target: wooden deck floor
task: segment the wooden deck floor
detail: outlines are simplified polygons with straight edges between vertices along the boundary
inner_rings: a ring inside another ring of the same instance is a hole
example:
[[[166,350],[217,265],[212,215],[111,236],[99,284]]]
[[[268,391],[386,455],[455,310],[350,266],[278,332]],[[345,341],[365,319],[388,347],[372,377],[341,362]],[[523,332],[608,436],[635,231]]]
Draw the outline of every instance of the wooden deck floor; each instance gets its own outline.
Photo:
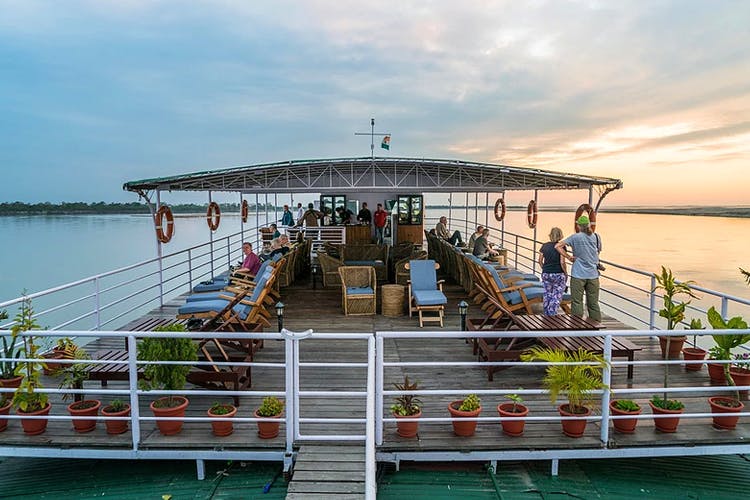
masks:
[[[402,439],[395,434],[395,424],[386,424],[382,451],[548,449],[599,447],[599,425],[589,425],[583,438],[574,439],[563,436],[558,422],[528,422],[522,439],[502,435],[499,423],[480,423],[474,438],[458,438],[453,435],[450,423],[421,422],[418,439]],[[419,330],[417,317],[343,316],[339,289],[312,290],[308,283],[300,283],[283,290],[282,299],[286,305],[285,326],[297,332],[311,327],[315,332],[362,332]],[[528,389],[539,388],[544,369],[530,365],[513,367],[496,373],[493,382],[487,381],[486,371],[480,367],[435,367],[386,368],[385,381],[388,388],[406,375],[419,382],[421,389],[454,389],[468,392],[479,389],[500,389],[512,392],[519,387]],[[160,435],[152,422],[142,422],[141,446],[155,448],[254,449],[283,448],[284,429],[277,439],[261,440],[257,436],[255,423],[236,423],[234,435],[221,438],[214,437],[207,422],[186,422],[181,435],[168,437]],[[671,435],[655,432],[651,419],[641,421],[634,435],[611,434],[611,446],[650,446],[737,443],[750,439],[750,429],[741,422],[736,431],[721,431],[713,429],[708,418],[682,419],[677,433]],[[33,438],[23,435],[16,420],[0,436],[0,442],[6,445],[129,447],[131,435],[107,436],[101,423],[94,432],[84,435],[74,434],[68,420],[51,421],[45,434]],[[456,339],[438,340],[390,339],[385,343],[386,361],[412,361],[431,360],[476,361],[471,345]],[[365,391],[366,372],[364,368],[334,368],[302,367],[300,379],[301,390]],[[301,343],[301,361],[366,362],[366,342],[359,340],[328,341],[306,340]],[[337,399],[314,397],[301,400],[301,417],[365,417],[364,398]],[[686,372],[680,365],[671,368],[671,386],[690,385],[706,386],[706,392],[683,399],[689,412],[709,412],[706,397],[713,394],[706,371]],[[254,367],[252,390],[284,390],[284,371],[267,367]],[[344,424],[327,425],[302,423],[302,435],[364,433],[364,425]],[[465,298],[461,287],[448,285],[445,290],[448,297],[445,330],[459,330],[458,302]],[[662,381],[662,367],[637,366],[632,384],[641,387],[658,387]],[[423,417],[446,417],[450,396],[424,396]],[[260,362],[283,362],[284,342],[267,341],[254,360]],[[525,398],[533,416],[557,415],[555,408],[543,395]],[[214,401],[230,401],[229,397],[192,397],[187,416],[202,416]],[[658,341],[645,338],[632,338],[644,349],[636,354],[636,360],[656,359],[659,351]],[[250,417],[259,403],[259,397],[242,397],[239,416]],[[148,314],[153,317],[173,317],[182,300],[178,299]],[[483,397],[483,416],[497,416],[495,406],[503,400],[501,396]],[[628,387],[625,367],[616,367],[613,374],[612,389]],[[122,346],[101,340],[89,346],[93,350]],[[63,402],[53,401],[53,414],[66,415]],[[605,328],[624,329],[625,325],[606,317]],[[142,398],[142,415],[150,415],[147,405],[151,398]],[[635,399],[645,408],[650,394]],[[124,383],[113,382],[109,388],[124,388]],[[97,389],[98,383],[88,381],[86,388]],[[47,380],[48,386],[55,386],[54,380]],[[470,309],[469,317],[479,313]]]

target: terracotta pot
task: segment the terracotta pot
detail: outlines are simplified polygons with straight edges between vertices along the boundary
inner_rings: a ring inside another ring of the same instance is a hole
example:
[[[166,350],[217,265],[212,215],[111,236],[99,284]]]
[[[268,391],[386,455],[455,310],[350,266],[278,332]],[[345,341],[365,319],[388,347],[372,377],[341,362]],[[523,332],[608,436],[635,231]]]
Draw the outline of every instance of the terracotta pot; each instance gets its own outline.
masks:
[[[105,425],[107,434],[116,435],[127,432],[128,428],[128,420],[105,420]],[[102,415],[109,417],[126,417],[130,415],[130,406],[127,404],[125,409],[121,411],[111,411],[109,406],[104,407],[102,410]]]
[[[654,421],[655,426],[658,431],[666,433],[672,433],[676,432],[680,419],[679,415],[683,413],[685,409],[675,410],[667,410],[654,406],[650,400],[648,405],[650,405],[653,413],[657,415],[676,415],[671,418],[655,418]]]
[[[232,405],[223,405],[232,409],[229,413],[219,415],[212,413],[211,409],[207,410],[208,417],[217,418],[218,420],[211,421],[213,435],[221,437],[231,435],[233,432],[233,424],[231,420],[223,420],[233,418],[237,412],[237,408]]]
[[[43,374],[47,376],[55,375],[57,371],[58,371],[64,367],[62,363],[57,363],[52,360],[59,360],[64,358],[63,354],[56,352],[52,352],[41,356],[47,360],[44,363]]]
[[[97,400],[86,400],[84,401],[71,403],[67,408],[68,412],[74,417],[97,416],[102,403]],[[76,432],[81,433],[92,432],[96,427],[97,419],[73,419],[73,427]],[[75,407],[93,403],[93,406],[77,409]]]
[[[413,438],[417,436],[418,432],[419,421],[397,421],[397,433],[400,437],[407,438]],[[405,416],[394,413],[393,412],[393,416],[398,419],[417,418],[421,417],[422,414],[421,409],[418,413],[410,416]]]
[[[7,388],[14,388],[14,389],[19,387],[24,376],[18,376],[8,379],[0,379],[0,387]]]
[[[708,363],[707,367],[709,375],[712,385],[726,385],[726,380],[724,374],[724,364],[714,364]]]
[[[453,420],[452,422],[454,434],[458,436],[463,436],[465,437],[472,436],[475,432],[478,421]],[[476,411],[462,411],[455,409],[461,406],[464,400],[457,400],[452,402],[448,405],[448,409],[452,417],[469,418],[474,418],[479,416],[482,410],[481,405]]]
[[[744,408],[744,404],[734,398],[723,396],[716,396],[708,399],[709,404],[711,408],[712,413],[716,414],[727,413],[740,413]],[[718,429],[732,430],[735,428],[740,416],[728,416],[724,417],[718,416],[713,416],[713,426]],[[720,404],[723,402],[739,405],[735,407],[728,406],[725,404]]]
[[[22,419],[21,422],[25,434],[30,435],[36,435],[44,433],[46,429],[48,421],[47,419]],[[48,403],[46,407],[39,411],[26,413],[19,410],[17,410],[17,414],[23,416],[44,416],[48,415],[51,409],[51,404]]]
[[[682,350],[684,361],[696,361],[704,359],[707,353],[707,351],[699,348],[687,347]],[[690,363],[685,365],[686,371],[699,371],[702,369],[703,363]]]
[[[563,433],[569,437],[578,438],[583,436],[588,421],[584,418],[581,418],[576,420],[565,420],[561,421]],[[558,411],[561,416],[566,417],[588,417],[591,413],[590,408],[584,407],[586,413],[570,413],[568,404],[564,404],[559,406],[558,407]]]
[[[730,374],[732,378],[737,386],[750,386],[750,370],[734,367],[730,367]],[[740,390],[739,392],[740,400],[748,400],[748,390]]]
[[[612,420],[614,428],[618,433],[630,434],[634,433],[638,422],[638,418],[628,418],[626,419],[616,419]],[[610,412],[612,415],[623,416],[636,416],[642,414],[642,407],[635,411],[626,411],[618,409],[615,405],[617,401],[610,401]]]
[[[513,411],[514,403],[502,403],[497,406],[497,410],[500,417],[509,418],[509,420],[502,420],[501,424],[504,434],[515,437],[523,434],[525,423],[524,417],[528,414],[529,410],[525,405],[519,404],[515,404],[516,410],[515,412]]]
[[[10,410],[12,406],[12,400],[7,400],[6,404],[0,407],[0,417],[8,415]],[[7,418],[0,418],[0,432],[4,431],[7,428],[8,420]]]
[[[668,359],[680,359],[680,354],[687,337],[683,336],[670,335],[669,354]],[[665,355],[666,343],[667,336],[659,336],[660,346],[661,347],[662,359],[665,359]]]
[[[279,433],[280,426],[280,422],[270,422],[272,421],[262,422],[257,422],[258,428],[258,434],[260,438],[265,439],[269,439],[277,437]],[[281,419],[282,412],[272,417],[262,417],[258,414],[256,409],[253,414],[257,418],[268,418]]]
[[[151,403],[150,407],[155,417],[184,417],[186,409],[189,403],[188,399],[183,397],[173,397],[173,399],[181,402],[178,406],[172,407],[155,407],[155,403],[169,399],[166,397]],[[157,420],[157,426],[162,435],[174,435],[180,433],[183,425],[183,421],[167,421]]]

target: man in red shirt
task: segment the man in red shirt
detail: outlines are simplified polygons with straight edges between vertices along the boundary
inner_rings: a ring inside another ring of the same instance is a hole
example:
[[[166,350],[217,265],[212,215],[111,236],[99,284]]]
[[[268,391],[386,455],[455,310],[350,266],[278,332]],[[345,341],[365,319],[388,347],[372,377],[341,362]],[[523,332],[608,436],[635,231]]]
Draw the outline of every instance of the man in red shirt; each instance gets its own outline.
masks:
[[[384,229],[386,225],[389,213],[383,209],[383,205],[378,202],[376,210],[374,214],[374,222],[375,230],[376,234],[377,244],[382,245],[384,241]]]
[[[243,242],[242,249],[245,256],[241,267],[236,271],[247,272],[253,275],[256,275],[261,265],[261,261],[259,257],[252,251],[252,245],[248,242]]]

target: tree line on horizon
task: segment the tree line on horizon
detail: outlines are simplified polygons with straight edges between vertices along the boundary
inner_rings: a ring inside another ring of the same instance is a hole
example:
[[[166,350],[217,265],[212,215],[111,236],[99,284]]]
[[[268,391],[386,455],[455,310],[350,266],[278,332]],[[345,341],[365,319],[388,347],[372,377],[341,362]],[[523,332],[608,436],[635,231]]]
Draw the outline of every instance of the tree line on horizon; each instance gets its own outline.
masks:
[[[83,202],[62,202],[57,204],[49,202],[27,203],[17,201],[0,203],[0,215],[69,215],[114,214],[150,214],[147,204],[138,202],[120,203],[114,202],[110,203],[100,202],[89,203]],[[190,213],[203,212],[207,210],[208,204],[168,204],[174,213]],[[239,203],[220,203],[220,207],[227,212],[240,212]],[[274,210],[273,205],[258,204],[258,211]],[[255,212],[256,204],[250,204],[249,209]]]

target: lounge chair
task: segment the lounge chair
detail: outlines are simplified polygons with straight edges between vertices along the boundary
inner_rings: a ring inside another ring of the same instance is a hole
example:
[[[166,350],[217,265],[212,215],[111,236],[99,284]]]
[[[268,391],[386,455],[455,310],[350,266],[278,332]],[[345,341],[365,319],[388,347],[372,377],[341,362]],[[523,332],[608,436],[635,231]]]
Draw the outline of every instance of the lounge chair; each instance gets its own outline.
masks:
[[[340,275],[342,290],[342,305],[345,315],[372,315],[376,313],[376,294],[377,286],[376,273],[374,268],[370,266],[342,266],[337,269]]]
[[[444,309],[448,301],[442,290],[443,280],[437,281],[436,270],[441,266],[433,260],[412,260],[407,265],[410,272],[410,279],[408,284],[409,304],[409,312],[410,318],[414,311],[418,312],[421,328],[425,321],[439,322],[442,328]],[[437,312],[437,316],[423,316],[425,311]]]

